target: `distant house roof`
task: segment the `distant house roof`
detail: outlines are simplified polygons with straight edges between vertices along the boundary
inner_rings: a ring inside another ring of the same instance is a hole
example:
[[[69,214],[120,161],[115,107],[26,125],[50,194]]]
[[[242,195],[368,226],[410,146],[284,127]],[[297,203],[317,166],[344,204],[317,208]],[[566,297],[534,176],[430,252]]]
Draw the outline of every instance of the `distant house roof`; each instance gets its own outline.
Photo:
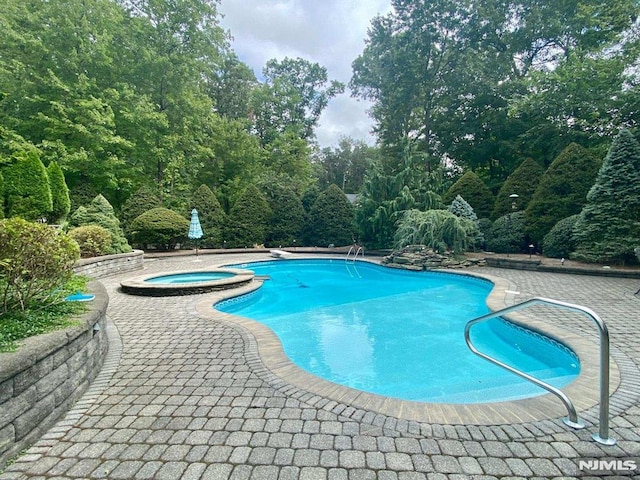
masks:
[[[353,204],[355,204],[356,200],[357,200],[358,194],[353,194],[345,193],[345,195],[350,203]]]

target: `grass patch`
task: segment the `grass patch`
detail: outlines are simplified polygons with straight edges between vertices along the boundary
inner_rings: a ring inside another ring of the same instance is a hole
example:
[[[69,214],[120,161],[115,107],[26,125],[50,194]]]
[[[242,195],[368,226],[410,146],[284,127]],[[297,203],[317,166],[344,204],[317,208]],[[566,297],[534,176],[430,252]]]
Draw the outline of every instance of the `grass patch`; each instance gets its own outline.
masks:
[[[87,278],[82,277],[75,277],[61,291],[56,293],[56,301],[50,305],[40,306],[31,306],[25,310],[11,310],[0,316],[0,352],[9,352],[17,350],[19,340],[56,330],[79,324],[79,320],[74,317],[87,310],[87,304],[80,302],[67,302],[63,300],[69,294],[86,289]]]

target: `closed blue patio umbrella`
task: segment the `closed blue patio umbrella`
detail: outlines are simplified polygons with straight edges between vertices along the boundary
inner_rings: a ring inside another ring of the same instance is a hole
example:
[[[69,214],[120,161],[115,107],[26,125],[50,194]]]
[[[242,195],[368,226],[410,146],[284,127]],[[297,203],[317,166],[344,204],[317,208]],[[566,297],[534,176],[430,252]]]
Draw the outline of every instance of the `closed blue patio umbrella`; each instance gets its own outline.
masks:
[[[197,210],[194,208],[191,213],[191,218],[188,236],[189,239],[196,240],[196,258],[198,255],[198,240],[203,236],[203,232],[200,223]]]

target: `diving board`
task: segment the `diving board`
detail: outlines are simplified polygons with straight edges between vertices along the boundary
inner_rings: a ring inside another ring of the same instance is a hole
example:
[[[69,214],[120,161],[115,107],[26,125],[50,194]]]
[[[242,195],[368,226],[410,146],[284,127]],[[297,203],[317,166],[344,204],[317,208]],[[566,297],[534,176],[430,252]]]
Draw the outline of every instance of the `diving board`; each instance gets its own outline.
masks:
[[[271,257],[278,258],[285,258],[292,254],[289,252],[277,249],[270,250]]]

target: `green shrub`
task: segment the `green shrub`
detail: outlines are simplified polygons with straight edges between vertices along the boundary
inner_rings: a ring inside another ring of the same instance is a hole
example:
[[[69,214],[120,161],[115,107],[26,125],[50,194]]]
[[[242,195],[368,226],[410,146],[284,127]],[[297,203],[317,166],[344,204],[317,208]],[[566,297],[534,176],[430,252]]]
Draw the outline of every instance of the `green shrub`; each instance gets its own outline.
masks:
[[[63,172],[57,162],[53,161],[48,165],[47,170],[52,198],[52,210],[48,220],[52,223],[59,223],[67,216],[70,211],[70,203],[69,190],[66,184]]]
[[[2,289],[0,310],[4,313],[13,309],[24,310],[31,307],[39,308],[43,306],[60,300],[60,291],[74,275],[73,266],[80,254],[78,245],[66,234],[46,225],[34,223],[18,218],[0,220],[0,282]]]
[[[457,195],[461,195],[472,207],[474,211],[479,218],[485,218],[489,217],[494,205],[494,196],[478,175],[471,171],[468,171],[450,187],[448,191],[443,195],[442,200],[445,204],[449,204],[454,200]]]
[[[251,185],[244,190],[230,211],[225,229],[224,237],[227,246],[235,248],[251,247],[254,245],[261,245],[265,242],[268,223],[271,217],[271,210],[265,196],[260,192],[256,186]]]
[[[475,241],[478,231],[476,223],[466,218],[460,217],[447,210],[433,210],[421,211],[413,209],[406,212],[398,223],[398,227],[395,236],[395,249],[401,249],[409,245],[424,245],[442,253],[449,250],[459,253],[463,252]]]
[[[500,189],[497,195],[492,215],[494,219],[512,212],[512,208],[513,200],[509,197],[514,193],[518,195],[517,204],[518,209],[522,210],[526,209],[536,190],[544,173],[544,168],[533,159],[529,158],[523,162],[507,178]]]
[[[552,163],[542,177],[531,201],[526,209],[526,220],[527,232],[536,245],[541,243],[543,238],[559,220],[579,213],[586,202],[587,194],[595,180],[601,161],[584,148],[576,144],[572,143],[564,149]]]
[[[4,179],[1,173],[0,174],[0,219],[4,218],[5,199],[4,192]]]
[[[548,257],[557,258],[569,257],[575,248],[575,241],[573,233],[574,228],[579,215],[573,215],[558,222],[543,239],[542,248],[543,254]]]
[[[524,211],[518,211],[498,218],[494,221],[492,226],[486,237],[487,249],[497,253],[516,253],[527,252],[529,243],[525,230],[525,215]]]
[[[310,237],[307,241],[314,245],[325,246],[332,244],[339,246],[349,245],[354,241],[355,227],[355,213],[353,207],[348,200],[340,188],[334,184],[332,184],[318,196],[309,214],[308,218],[307,231],[310,232]]]
[[[69,236],[77,242],[80,248],[81,257],[94,257],[107,254],[110,250],[112,241],[110,232],[106,229],[98,225],[88,225],[79,227],[72,229],[68,232]]]
[[[485,241],[482,231],[480,229],[478,219],[473,209],[465,200],[461,195],[457,195],[449,207],[449,211],[460,218],[464,218],[472,222],[475,226],[475,235],[467,247],[474,249],[483,248]]]
[[[269,183],[265,183],[262,187],[271,209],[272,215],[267,230],[265,245],[274,247],[281,246],[292,246],[301,242],[301,236],[304,225],[306,215],[300,198],[291,187],[281,182],[274,181]]]
[[[53,208],[50,185],[46,169],[35,151],[24,151],[14,155],[13,162],[3,169],[5,197],[6,201],[7,217],[19,217],[29,220],[37,220],[41,218],[48,218]]]
[[[139,188],[136,192],[127,199],[123,205],[119,215],[120,223],[126,236],[130,239],[130,227],[133,220],[142,214],[154,208],[161,207],[162,203],[159,194],[154,189],[144,186]]]
[[[111,235],[111,245],[107,253],[112,254],[125,253],[132,250],[128,243],[120,226],[120,223],[114,212],[113,208],[103,195],[97,195],[88,206],[81,206],[73,213],[70,219],[70,226],[74,227],[92,225],[97,225],[102,227],[109,231]]]
[[[208,186],[203,184],[192,194],[189,205],[189,211],[195,208],[198,212],[201,225],[203,232],[203,236],[199,241],[199,245],[204,248],[213,248],[221,246],[222,242],[222,230],[226,216],[217,198]]]
[[[161,249],[174,249],[178,243],[185,241],[187,239],[190,221],[176,212],[162,207],[158,207],[142,214],[133,221],[131,227],[131,233],[134,243],[146,247],[153,245]]]

